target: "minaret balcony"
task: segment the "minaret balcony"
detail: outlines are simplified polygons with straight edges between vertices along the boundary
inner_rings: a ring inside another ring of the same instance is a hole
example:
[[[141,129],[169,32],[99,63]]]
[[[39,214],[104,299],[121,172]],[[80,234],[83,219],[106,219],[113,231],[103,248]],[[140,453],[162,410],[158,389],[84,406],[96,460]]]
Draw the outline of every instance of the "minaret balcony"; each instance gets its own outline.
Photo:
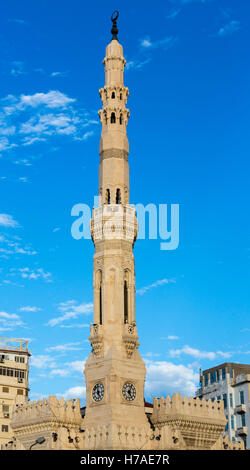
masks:
[[[97,357],[101,357],[103,353],[103,329],[102,325],[98,324],[91,324],[90,331],[90,335],[89,340],[91,344],[93,354]]]
[[[124,326],[123,338],[123,342],[125,346],[126,353],[128,358],[131,358],[134,352],[139,346],[136,322],[131,322],[133,323],[125,323]]]
[[[138,223],[135,209],[133,205],[111,204],[104,204],[102,207],[93,209],[93,213],[91,221],[91,235],[94,242],[99,240],[108,239],[120,239],[129,241],[133,243],[136,239],[138,230]]]

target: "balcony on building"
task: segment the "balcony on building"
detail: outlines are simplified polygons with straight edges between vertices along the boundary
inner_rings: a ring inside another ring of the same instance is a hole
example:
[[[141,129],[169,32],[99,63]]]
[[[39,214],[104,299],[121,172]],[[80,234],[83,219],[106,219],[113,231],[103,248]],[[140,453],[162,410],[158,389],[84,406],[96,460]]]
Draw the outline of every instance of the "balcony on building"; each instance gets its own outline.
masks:
[[[237,429],[237,435],[240,436],[246,436],[248,434],[248,430],[247,426],[242,426],[238,428]]]
[[[247,410],[246,405],[247,404],[239,404],[241,405],[237,405],[235,409],[235,411],[237,414],[241,414],[246,413]]]

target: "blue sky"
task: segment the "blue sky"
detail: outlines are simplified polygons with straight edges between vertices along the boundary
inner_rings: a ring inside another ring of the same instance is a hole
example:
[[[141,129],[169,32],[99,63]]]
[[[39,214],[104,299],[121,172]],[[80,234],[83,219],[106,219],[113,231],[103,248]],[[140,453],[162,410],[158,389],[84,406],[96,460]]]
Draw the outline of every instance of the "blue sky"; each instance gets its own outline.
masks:
[[[171,0],[150,2],[102,2],[88,3],[77,0],[44,1],[38,5],[28,0],[10,1],[1,10],[0,183],[0,336],[29,338],[32,356],[30,375],[31,399],[52,394],[85,398],[83,369],[90,347],[87,339],[92,318],[92,259],[95,248],[90,240],[74,240],[71,236],[71,208],[79,202],[93,206],[93,198],[98,190],[98,148],[101,129],[97,112],[102,107],[98,92],[104,83],[103,57],[110,38],[110,15],[114,9],[120,10],[119,37],[127,63],[124,83],[131,89],[128,104],[131,115],[129,122],[131,203],[154,204],[175,203],[180,205],[180,245],[176,251],[160,251],[160,240],[138,240],[135,247],[137,295],[136,304],[141,353],[147,364],[146,398],[178,392],[192,396],[198,384],[198,371],[227,361],[250,363],[249,278],[250,254],[249,229],[249,138],[250,110],[249,88],[250,70],[248,53],[250,5],[244,0]]]

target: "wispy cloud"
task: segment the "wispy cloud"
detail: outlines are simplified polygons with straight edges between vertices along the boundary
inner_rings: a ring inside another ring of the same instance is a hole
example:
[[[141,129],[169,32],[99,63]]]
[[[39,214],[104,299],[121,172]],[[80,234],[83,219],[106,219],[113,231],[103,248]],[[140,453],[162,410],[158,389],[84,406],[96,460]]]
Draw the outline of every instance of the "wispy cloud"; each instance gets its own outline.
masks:
[[[148,36],[139,41],[142,48],[148,50],[158,49],[160,48],[166,50],[172,47],[176,43],[177,39],[177,37],[170,36],[159,40],[152,41],[150,37]]]
[[[22,75],[25,75],[26,73],[25,69],[24,62],[20,61],[14,61],[10,63],[12,64],[11,65],[10,74],[13,76],[18,77]]]
[[[25,325],[18,314],[12,314],[4,311],[0,311],[0,332],[3,331],[11,331],[16,329],[17,328],[24,327]]]
[[[11,275],[17,275],[21,276],[22,279],[33,280],[42,280],[46,282],[52,282],[51,276],[52,276],[50,272],[46,272],[41,268],[32,269],[28,267],[24,267],[26,268],[11,268]]]
[[[172,9],[166,16],[166,19],[175,19],[179,14],[181,10],[180,8],[176,9]]]
[[[188,355],[197,359],[204,359],[215,360],[217,357],[230,358],[232,354],[229,352],[218,351],[214,352],[204,351],[197,349],[191,347],[187,345],[186,344],[183,348],[174,350],[170,350],[169,353],[171,357],[179,357],[183,354]]]
[[[20,307],[19,310],[21,312],[37,312],[42,310],[41,308],[34,306],[22,306],[24,307]]]
[[[154,289],[155,288],[159,287],[163,285],[174,283],[176,282],[175,279],[169,279],[165,278],[165,279],[158,280],[151,284],[147,286],[145,286],[136,291],[137,294],[139,295],[143,295],[150,290]]]
[[[78,347],[82,344],[80,342],[77,342],[73,343],[69,343],[53,346],[46,348],[46,352],[57,352],[64,353],[70,351],[77,351],[82,350],[82,347]]]
[[[233,34],[240,30],[240,22],[238,21],[233,20],[231,21],[219,29],[217,36],[222,37],[228,36]]]
[[[45,143],[52,139],[66,137],[75,140],[79,140],[86,141],[94,132],[92,129],[99,121],[93,118],[93,116],[84,109],[80,108],[75,99],[68,96],[58,90],[52,90],[46,93],[42,92],[31,94],[22,94],[19,96],[9,95],[0,100],[0,152],[3,153],[18,147],[28,147],[38,143]],[[86,131],[87,126],[91,129]]]
[[[8,22],[11,23],[15,23],[21,25],[25,25],[29,24],[24,20],[19,18],[12,18],[8,19]]]
[[[57,317],[51,319],[47,324],[47,326],[49,326],[53,327],[62,323],[68,320],[76,319],[77,318],[81,315],[89,315],[93,310],[93,304],[91,303],[78,303],[74,300],[70,300],[65,302],[61,302],[58,306],[58,310],[62,314]]]
[[[18,222],[12,216],[8,214],[0,214],[0,226],[6,227],[10,227],[14,228],[19,226]]]

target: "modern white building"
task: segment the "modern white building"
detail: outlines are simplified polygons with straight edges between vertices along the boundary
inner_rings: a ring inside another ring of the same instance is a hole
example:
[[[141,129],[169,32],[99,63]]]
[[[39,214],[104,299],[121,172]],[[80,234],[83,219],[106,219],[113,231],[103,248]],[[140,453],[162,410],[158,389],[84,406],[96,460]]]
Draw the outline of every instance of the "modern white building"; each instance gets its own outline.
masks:
[[[246,449],[250,449],[250,369],[250,365],[234,363],[224,363],[215,367],[200,372],[200,387],[196,393],[196,397],[220,401],[223,400],[225,413],[227,418],[227,424],[225,430],[229,435],[229,439],[233,441],[243,439]]]

